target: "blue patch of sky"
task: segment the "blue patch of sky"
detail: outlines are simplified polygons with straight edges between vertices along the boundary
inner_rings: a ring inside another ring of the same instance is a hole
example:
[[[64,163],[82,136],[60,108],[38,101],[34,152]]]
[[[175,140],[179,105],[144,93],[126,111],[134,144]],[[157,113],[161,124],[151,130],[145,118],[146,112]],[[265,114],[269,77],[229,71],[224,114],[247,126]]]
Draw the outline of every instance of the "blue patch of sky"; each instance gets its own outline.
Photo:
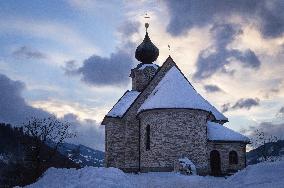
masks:
[[[76,8],[71,6],[65,1],[54,1],[56,0],[42,1],[31,0],[29,1],[12,0],[10,1],[0,1],[0,15],[2,19],[19,19],[40,21],[47,22],[53,22],[62,24],[66,25],[71,28],[77,33],[87,39],[96,46],[100,48],[103,53],[102,55],[106,56],[115,50],[115,46],[117,43],[115,33],[115,31],[124,18],[122,2],[115,4],[116,8],[111,9],[106,6],[94,8],[94,11],[88,10],[80,10]],[[3,45],[2,42],[3,39],[0,39],[0,44]]]

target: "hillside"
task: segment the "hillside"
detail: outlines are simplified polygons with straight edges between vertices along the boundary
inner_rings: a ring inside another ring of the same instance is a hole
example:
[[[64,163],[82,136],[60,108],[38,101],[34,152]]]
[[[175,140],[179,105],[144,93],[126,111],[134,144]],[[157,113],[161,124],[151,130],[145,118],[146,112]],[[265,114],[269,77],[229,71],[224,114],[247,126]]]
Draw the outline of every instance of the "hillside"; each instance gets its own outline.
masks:
[[[0,187],[4,186],[21,185],[32,181],[33,177],[31,169],[32,162],[29,157],[30,157],[30,153],[27,155],[25,148],[30,147],[30,143],[32,143],[32,138],[24,134],[21,128],[14,128],[10,125],[1,123],[0,126]],[[58,152],[55,152],[53,158],[47,161],[48,156],[52,152],[52,148],[46,145],[42,145],[40,152],[39,157],[42,161],[45,161],[41,167],[40,171],[44,171],[50,167],[67,168],[74,168],[80,167],[67,157],[63,155]]]
[[[266,143],[266,144],[259,147],[248,152],[247,153],[247,162],[250,166],[250,164],[255,164],[260,162],[263,161],[262,156],[262,151],[265,149],[267,152],[268,156],[268,160],[271,161],[284,159],[284,140],[280,140],[276,142]]]
[[[72,169],[60,169],[50,168],[39,181],[31,185],[27,186],[27,188],[46,188],[55,187],[68,188],[83,187],[118,188],[130,188],[134,187],[147,188],[155,187],[172,188],[174,187],[179,188],[185,187],[196,188],[244,188],[284,188],[284,161],[277,161],[279,162],[265,163],[261,163],[249,166],[245,169],[228,178],[205,176],[206,177],[198,176],[186,176],[175,173],[152,173],[130,174],[123,173],[121,170],[114,168],[104,168],[86,167],[78,170]]]
[[[67,157],[71,160],[78,164],[82,167],[88,166],[101,167],[103,166],[104,162],[104,152],[90,148],[86,146],[82,145],[77,145],[68,143],[64,143],[59,149],[59,152],[63,155]]]

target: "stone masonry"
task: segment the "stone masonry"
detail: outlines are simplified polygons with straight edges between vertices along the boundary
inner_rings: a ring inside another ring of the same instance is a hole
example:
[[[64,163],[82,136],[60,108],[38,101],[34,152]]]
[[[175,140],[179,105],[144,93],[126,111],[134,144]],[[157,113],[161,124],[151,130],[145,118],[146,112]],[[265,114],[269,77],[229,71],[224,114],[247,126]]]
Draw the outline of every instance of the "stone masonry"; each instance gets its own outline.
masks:
[[[208,174],[207,144],[206,136],[207,134],[206,129],[206,124],[209,113],[201,110],[185,109],[162,109],[158,110],[151,110],[143,112],[139,115],[140,120],[141,144],[141,171],[174,171],[174,164],[179,158],[186,157],[190,159],[195,164],[199,174]],[[150,125],[150,150],[146,150],[145,145],[146,126]]]
[[[210,152],[214,150],[216,150],[219,152],[221,161],[221,170],[222,174],[226,174],[230,172],[237,171],[242,169],[245,168],[246,164],[246,145],[245,143],[233,142],[208,142],[208,153],[207,158],[208,156],[208,161],[210,161]],[[229,152],[231,151],[236,151],[238,156],[238,164],[229,165]]]

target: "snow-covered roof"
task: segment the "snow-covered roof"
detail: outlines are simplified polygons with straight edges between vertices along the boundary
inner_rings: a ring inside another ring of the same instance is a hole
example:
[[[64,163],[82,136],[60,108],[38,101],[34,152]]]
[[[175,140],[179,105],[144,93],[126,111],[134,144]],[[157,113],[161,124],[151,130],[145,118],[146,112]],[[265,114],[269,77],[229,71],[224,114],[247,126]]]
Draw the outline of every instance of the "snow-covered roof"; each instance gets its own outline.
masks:
[[[204,110],[210,112],[214,115],[217,120],[223,120],[227,121],[227,118],[214,107],[199,94],[187,80],[183,75],[178,69],[178,68],[174,66],[168,71],[164,77],[152,92],[142,106],[140,107],[139,112],[149,109],[166,108],[186,108],[199,109]]]
[[[138,96],[141,93],[137,91],[127,91],[114,106],[111,110],[111,111],[108,112],[107,116],[114,117],[122,117],[127,110],[135,100]]]
[[[142,64],[139,68],[139,70],[142,70],[147,67],[152,67],[156,69],[156,70],[160,67],[158,65],[154,64]]]
[[[228,128],[220,124],[208,121],[207,123],[208,131],[208,139],[212,141],[236,141],[245,142],[249,142],[249,138]]]

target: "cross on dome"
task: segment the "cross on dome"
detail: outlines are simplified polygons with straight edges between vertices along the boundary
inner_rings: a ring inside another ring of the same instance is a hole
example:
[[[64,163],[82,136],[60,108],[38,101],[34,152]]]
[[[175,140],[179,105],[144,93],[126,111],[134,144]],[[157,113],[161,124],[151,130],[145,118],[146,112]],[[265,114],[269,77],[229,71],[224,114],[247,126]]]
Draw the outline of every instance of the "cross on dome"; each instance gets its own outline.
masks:
[[[148,34],[149,23],[146,22],[145,24],[146,32],[143,42],[138,46],[135,52],[135,57],[136,59],[144,64],[152,64],[152,62],[156,61],[159,55],[159,49],[154,45],[150,39],[149,35]],[[149,17],[146,12],[145,18],[144,16],[145,19],[149,19],[151,17]]]

